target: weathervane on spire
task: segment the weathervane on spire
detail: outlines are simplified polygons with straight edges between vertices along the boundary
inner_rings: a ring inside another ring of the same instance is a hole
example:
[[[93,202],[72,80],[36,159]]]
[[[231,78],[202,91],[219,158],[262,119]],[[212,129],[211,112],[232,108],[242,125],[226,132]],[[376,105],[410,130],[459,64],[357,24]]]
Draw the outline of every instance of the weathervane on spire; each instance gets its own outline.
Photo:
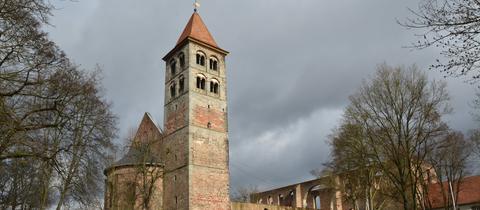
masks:
[[[197,12],[197,11],[200,6],[200,2],[199,4],[198,0],[195,0],[195,3],[193,4],[194,6],[194,11]]]

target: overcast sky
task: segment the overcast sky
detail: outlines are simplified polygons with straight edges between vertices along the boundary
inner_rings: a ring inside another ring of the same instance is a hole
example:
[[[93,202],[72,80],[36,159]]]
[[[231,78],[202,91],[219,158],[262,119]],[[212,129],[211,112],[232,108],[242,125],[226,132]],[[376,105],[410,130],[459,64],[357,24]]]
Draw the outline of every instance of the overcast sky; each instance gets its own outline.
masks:
[[[410,14],[406,8],[417,8],[418,0],[221,0],[201,0],[200,14],[220,47],[231,52],[227,58],[231,184],[233,190],[240,186],[257,185],[263,190],[311,179],[310,170],[321,166],[329,158],[329,146],[325,141],[333,128],[338,125],[344,109],[349,103],[348,96],[353,94],[363,79],[368,79],[374,72],[377,65],[385,62],[391,65],[407,65],[416,64],[424,70],[437,58],[438,52],[434,49],[419,51],[404,48],[415,40],[415,31],[407,30],[397,24],[396,20],[405,20]],[[119,117],[120,136],[124,135],[129,128],[137,126],[144,112],[150,112],[159,124],[163,124],[164,64],[161,58],[173,48],[192,12],[192,0],[80,0],[76,2],[60,2],[51,20],[52,26],[46,28],[53,40],[78,64],[87,69],[93,69],[97,63],[103,68],[106,96],[113,104],[113,110]],[[461,79],[447,78],[454,113],[446,118],[451,127],[465,131],[477,125],[472,121],[470,104],[475,91],[473,86],[463,83]],[[428,71],[429,78],[439,80],[443,76],[436,72]]]

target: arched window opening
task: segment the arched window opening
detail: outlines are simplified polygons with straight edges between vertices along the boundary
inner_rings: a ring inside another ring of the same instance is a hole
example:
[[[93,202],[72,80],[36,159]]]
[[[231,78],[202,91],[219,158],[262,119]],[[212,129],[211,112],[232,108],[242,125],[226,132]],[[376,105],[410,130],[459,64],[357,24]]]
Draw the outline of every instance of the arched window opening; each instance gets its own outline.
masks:
[[[261,204],[263,201],[263,199],[259,199],[258,203]]]
[[[216,70],[214,71],[218,70],[218,63],[217,59],[214,58],[210,58],[209,63],[210,65],[209,66],[211,70]]]
[[[172,98],[176,96],[176,85],[174,82],[170,87],[170,93]]]
[[[185,67],[185,55],[182,53],[180,53],[178,57],[179,57],[180,67],[183,68]]]
[[[212,125],[211,122],[208,122],[207,124],[207,128],[211,128]]]
[[[170,62],[170,66],[171,74],[174,75],[176,74],[176,62],[177,61],[173,60]]]
[[[212,91],[216,94],[220,93],[219,92],[219,85],[220,84],[216,83],[214,85],[214,91]]]
[[[278,205],[282,205],[283,203],[283,199],[284,199],[282,194],[279,194],[278,197]]]
[[[184,90],[185,86],[185,80],[183,76],[183,75],[179,77],[179,91],[181,94]]]
[[[203,66],[205,66],[205,55],[201,54],[203,53],[197,52],[196,57],[196,64]]]
[[[315,196],[314,200],[315,208],[316,209],[320,209],[321,205],[320,198],[319,196]]]
[[[293,190],[289,192],[289,197],[290,195],[289,201],[290,199],[290,204],[289,204],[292,208],[294,206],[295,198],[294,197],[295,193]]]
[[[196,87],[199,89],[205,90],[203,89],[205,89],[205,85],[206,81],[205,77],[201,76],[197,76],[196,81]]]
[[[217,94],[218,94],[219,90],[219,84],[217,80],[214,80],[210,81],[210,92]]]
[[[268,198],[268,204],[273,204],[273,199],[270,195]]]

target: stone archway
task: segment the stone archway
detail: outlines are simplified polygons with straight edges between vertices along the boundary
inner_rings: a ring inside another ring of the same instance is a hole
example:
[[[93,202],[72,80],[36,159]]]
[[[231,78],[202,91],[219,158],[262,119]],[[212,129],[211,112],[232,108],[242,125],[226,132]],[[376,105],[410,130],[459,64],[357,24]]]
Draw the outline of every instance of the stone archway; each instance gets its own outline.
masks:
[[[321,209],[321,202],[326,199],[322,197],[326,195],[322,192],[327,189],[327,187],[321,184],[317,184],[312,186],[308,189],[303,197],[303,207],[314,209]],[[322,193],[323,195],[323,196],[321,195]]]

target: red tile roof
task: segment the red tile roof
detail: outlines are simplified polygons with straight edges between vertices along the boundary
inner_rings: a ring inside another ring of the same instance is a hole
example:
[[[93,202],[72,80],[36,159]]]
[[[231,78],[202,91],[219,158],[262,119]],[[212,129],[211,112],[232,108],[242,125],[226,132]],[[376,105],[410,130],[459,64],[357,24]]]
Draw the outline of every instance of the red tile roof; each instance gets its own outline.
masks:
[[[472,176],[464,178],[460,185],[460,189],[457,200],[458,205],[462,205],[476,203],[480,203],[480,176]],[[440,208],[444,207],[444,202],[442,194],[440,183],[436,183],[434,184],[430,184],[429,189],[429,194],[428,198],[433,208]],[[443,182],[442,184],[445,190],[448,190],[448,182]]]
[[[217,44],[206,26],[197,12],[194,12],[191,17],[183,32],[177,42],[177,45],[189,37],[202,42],[204,43],[212,46],[218,48]]]

